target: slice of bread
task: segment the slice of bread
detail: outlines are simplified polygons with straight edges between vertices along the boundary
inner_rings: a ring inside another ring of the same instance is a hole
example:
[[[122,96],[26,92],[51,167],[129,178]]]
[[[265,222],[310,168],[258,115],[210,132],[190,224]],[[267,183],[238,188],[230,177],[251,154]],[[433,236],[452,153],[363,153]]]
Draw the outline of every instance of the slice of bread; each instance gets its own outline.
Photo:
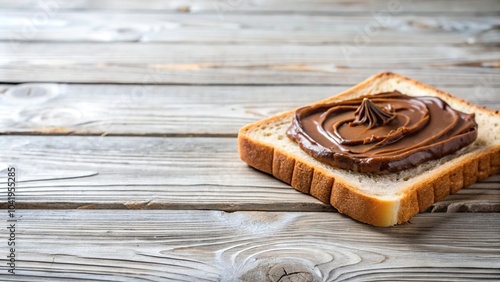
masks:
[[[330,98],[312,104],[324,103],[351,99],[368,94],[373,94],[397,90],[404,94],[412,96],[436,96],[447,102],[454,109],[467,113],[474,113],[478,126],[478,136],[475,142],[453,154],[400,172],[383,175],[364,174],[340,169],[321,163],[307,154],[293,141],[287,137],[286,132],[291,124],[295,110],[276,115],[246,126],[239,131],[238,146],[241,159],[253,167],[269,174],[289,184],[297,190],[311,195],[323,202],[332,204],[338,211],[359,221],[378,226],[389,226],[406,222],[416,214],[425,210],[434,203],[457,191],[491,175],[500,173],[500,112],[491,110],[475,105],[432,87],[403,76],[387,72],[375,75],[350,89]]]

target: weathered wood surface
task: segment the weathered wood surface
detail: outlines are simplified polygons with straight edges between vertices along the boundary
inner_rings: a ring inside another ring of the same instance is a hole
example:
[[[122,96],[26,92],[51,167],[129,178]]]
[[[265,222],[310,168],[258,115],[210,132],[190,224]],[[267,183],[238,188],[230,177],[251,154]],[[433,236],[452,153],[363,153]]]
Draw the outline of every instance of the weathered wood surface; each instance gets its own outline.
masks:
[[[25,42],[35,41],[82,42],[157,42],[205,44],[209,43],[224,44],[230,43],[241,44],[255,43],[264,44],[328,44],[333,43],[354,44],[357,40],[364,43],[364,36],[371,35],[368,40],[370,44],[398,44],[427,45],[431,42],[442,44],[457,44],[466,45],[481,44],[496,45],[500,40],[500,33],[498,29],[500,18],[496,16],[475,17],[471,16],[443,15],[436,17],[412,15],[401,15],[397,13],[383,12],[369,13],[365,16],[355,16],[345,17],[326,15],[282,14],[225,14],[222,18],[212,14],[168,14],[127,12],[91,11],[84,13],[59,11],[47,16],[43,22],[34,17],[36,11],[0,11],[0,40],[5,41],[15,40]]]
[[[101,44],[83,43],[79,44],[59,43],[46,44],[42,43],[17,44],[16,43],[0,43],[0,80],[6,82],[25,82],[30,81],[63,82],[167,84],[316,84],[338,85],[356,84],[379,71],[390,70],[432,84],[436,84],[445,81],[453,81],[453,85],[476,85],[482,81],[492,86],[500,85],[500,77],[497,70],[500,53],[496,47],[412,46],[380,46],[370,45],[343,47],[343,45],[315,46],[283,45],[276,46],[260,45],[216,45],[204,46],[177,44],[163,44],[105,43]]]
[[[476,103],[500,110],[500,38],[499,27],[500,0],[471,1],[431,0],[416,1],[228,0],[167,1],[95,0],[76,1],[62,0],[0,1],[0,174],[10,165],[17,166],[17,275],[7,275],[5,252],[1,251],[0,281],[324,281],[450,280],[476,281],[500,279],[500,175],[493,176],[439,202],[404,225],[383,229],[355,222],[309,196],[297,192],[280,181],[253,170],[239,160],[235,135],[243,124],[338,93],[380,71],[396,71]],[[7,242],[8,232],[0,232],[0,241]],[[28,82],[54,82],[38,86]],[[0,189],[0,197],[5,198],[7,189]],[[6,187],[6,178],[0,178],[0,186]]]
[[[346,280],[365,281],[481,281],[498,279],[500,256],[500,218],[495,214],[424,214],[413,219],[411,223],[391,228],[377,228],[355,222],[339,214],[329,213],[294,213],[198,211],[65,211],[23,210],[18,212],[17,233],[18,242],[16,246],[18,257],[16,275],[7,275],[7,271],[0,271],[1,281],[114,281],[279,281],[342,281]],[[6,241],[5,232],[1,232],[0,239]]]
[[[78,134],[109,135],[211,135],[236,137],[238,130],[244,125],[262,118],[325,98],[348,88],[346,87],[309,87],[271,86],[267,87],[221,86],[165,86],[143,85],[84,85],[62,84],[23,84],[19,85],[5,86],[0,97],[0,131],[4,133]]]
[[[284,2],[279,0],[260,1],[256,0],[198,0],[194,1],[186,0],[169,1],[157,0],[142,1],[126,0],[87,0],[83,1],[63,0],[54,0],[57,10],[81,10],[108,9],[118,11],[126,10],[139,11],[177,12],[202,13],[235,13],[239,12],[250,13],[255,12],[294,13],[298,12],[335,14],[340,13],[367,13],[378,10],[396,9],[400,9],[402,13],[424,13],[428,14],[441,13],[466,13],[470,14],[485,13],[497,13],[500,9],[500,0],[481,0],[477,1],[459,0],[442,0],[438,1],[432,0],[421,0],[417,1],[407,0],[397,0],[393,1],[379,0],[364,1],[360,0],[349,1],[341,0],[292,0]],[[40,10],[42,5],[53,1],[22,0],[16,1],[0,0],[0,8]]]
[[[309,211],[334,210],[330,207],[309,196],[293,190],[290,186],[250,168],[238,158],[236,138],[173,138],[125,137],[51,136],[3,136],[0,140],[0,160],[7,160],[2,170],[8,165],[15,166],[18,171],[17,195],[19,208],[142,209],[218,209],[230,211],[241,210]],[[500,176],[496,175],[461,191],[434,205],[434,211],[441,212],[449,211],[500,212]],[[6,195],[7,189],[0,190],[0,195]]]
[[[263,118],[326,98],[348,89],[348,87],[324,86],[200,86],[117,85],[34,84],[20,84],[18,85],[1,85],[0,90],[0,134],[55,134],[64,135],[68,134],[91,135],[144,135],[167,136],[179,135],[236,137],[240,127]],[[493,109],[500,109],[500,95],[497,88],[489,87],[479,84],[471,87],[437,86],[441,89],[472,102]]]

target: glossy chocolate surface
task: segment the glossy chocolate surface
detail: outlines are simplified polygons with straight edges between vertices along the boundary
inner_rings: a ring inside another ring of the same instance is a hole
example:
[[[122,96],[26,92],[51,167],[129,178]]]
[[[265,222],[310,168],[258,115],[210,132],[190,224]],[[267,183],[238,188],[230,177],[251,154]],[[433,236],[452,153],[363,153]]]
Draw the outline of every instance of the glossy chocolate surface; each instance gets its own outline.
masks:
[[[457,151],[473,142],[477,137],[478,127],[474,119],[474,114],[466,114],[453,109],[441,99],[434,97],[415,97],[404,95],[397,91],[363,96],[357,99],[333,103],[300,108],[295,113],[293,123],[286,134],[297,142],[304,151],[320,161],[335,167],[359,172],[380,174],[400,171],[413,167],[430,160],[437,159]]]

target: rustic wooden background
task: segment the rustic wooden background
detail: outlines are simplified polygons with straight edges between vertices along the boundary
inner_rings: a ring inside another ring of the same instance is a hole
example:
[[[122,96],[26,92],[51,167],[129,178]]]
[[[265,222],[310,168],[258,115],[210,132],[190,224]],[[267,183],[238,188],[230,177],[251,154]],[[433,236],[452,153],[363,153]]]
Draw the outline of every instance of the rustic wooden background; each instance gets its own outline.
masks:
[[[6,167],[16,166],[17,182],[16,276],[7,273],[7,228],[0,232],[1,281],[373,281],[378,280],[479,281],[500,279],[500,174],[446,198],[402,226],[378,228],[355,222],[326,205],[246,166],[237,155],[236,137],[238,129],[249,122],[338,93],[380,71],[392,71],[414,78],[491,109],[500,109],[500,1],[400,0],[346,1],[292,0],[288,1],[228,0],[166,1],[96,0],[0,0],[0,166],[2,187],[6,187]],[[5,225],[7,219],[6,188],[0,189]]]

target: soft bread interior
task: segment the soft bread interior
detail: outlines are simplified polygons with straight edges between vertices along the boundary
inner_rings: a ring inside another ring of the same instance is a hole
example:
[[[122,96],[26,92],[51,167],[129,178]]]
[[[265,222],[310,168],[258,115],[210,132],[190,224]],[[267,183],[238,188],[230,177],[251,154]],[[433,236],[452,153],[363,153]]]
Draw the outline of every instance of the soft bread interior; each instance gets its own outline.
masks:
[[[489,110],[468,103],[438,90],[394,74],[377,75],[338,95],[317,103],[322,103],[334,100],[345,100],[372,93],[372,94],[397,90],[404,94],[414,96],[437,96],[444,100],[455,109],[468,113],[475,113],[479,127],[477,140],[467,147],[451,155],[446,156],[438,160],[430,161],[411,169],[385,175],[378,175],[364,174],[335,168],[320,162],[309,156],[293,141],[286,136],[286,132],[292,121],[293,111],[288,112],[254,124],[251,130],[247,131],[248,137],[264,143],[295,157],[312,166],[321,168],[334,175],[335,179],[349,184],[360,192],[369,197],[377,198],[381,203],[385,203],[384,211],[388,213],[379,218],[386,225],[392,225],[398,223],[399,202],[409,191],[432,177],[438,177],[445,170],[450,170],[464,159],[495,146],[500,146],[500,116]]]

